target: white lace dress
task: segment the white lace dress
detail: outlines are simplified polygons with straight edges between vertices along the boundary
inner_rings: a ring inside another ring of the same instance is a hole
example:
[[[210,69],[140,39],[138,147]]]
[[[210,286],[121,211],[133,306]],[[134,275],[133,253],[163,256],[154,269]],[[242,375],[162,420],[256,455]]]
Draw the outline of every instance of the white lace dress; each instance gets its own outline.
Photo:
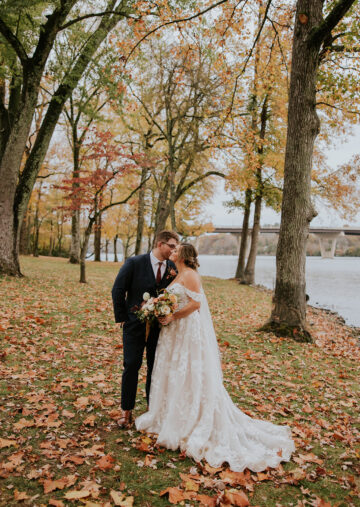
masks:
[[[137,429],[157,434],[157,443],[170,449],[175,450],[179,448],[196,461],[204,459],[213,467],[218,467],[227,461],[232,471],[242,471],[246,468],[256,472],[261,471],[269,467],[275,467],[282,461],[288,461],[295,448],[289,427],[276,425],[269,422],[250,418],[235,406],[223,385],[219,353],[211,317],[204,292],[196,293],[188,290],[181,283],[176,283],[167,288],[179,297],[179,308],[185,306],[190,298],[201,302],[201,308],[188,316],[174,321],[162,328],[160,333],[152,376],[149,411],[137,418],[135,422]]]

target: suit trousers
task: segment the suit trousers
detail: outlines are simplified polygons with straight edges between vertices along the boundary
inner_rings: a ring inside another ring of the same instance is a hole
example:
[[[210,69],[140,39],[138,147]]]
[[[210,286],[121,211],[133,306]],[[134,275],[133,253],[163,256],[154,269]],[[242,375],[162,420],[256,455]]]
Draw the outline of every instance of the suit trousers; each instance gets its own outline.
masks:
[[[121,397],[121,408],[124,410],[132,410],[135,404],[138,382],[138,373],[143,361],[144,348],[146,351],[147,370],[146,385],[146,396],[147,402],[149,405],[149,400],[151,381],[151,376],[153,368],[157,343],[159,335],[159,327],[151,328],[147,341],[145,341],[145,333],[131,333],[131,329],[127,330],[127,324],[125,322],[123,332],[123,355],[124,359],[123,363],[124,367],[122,378]]]

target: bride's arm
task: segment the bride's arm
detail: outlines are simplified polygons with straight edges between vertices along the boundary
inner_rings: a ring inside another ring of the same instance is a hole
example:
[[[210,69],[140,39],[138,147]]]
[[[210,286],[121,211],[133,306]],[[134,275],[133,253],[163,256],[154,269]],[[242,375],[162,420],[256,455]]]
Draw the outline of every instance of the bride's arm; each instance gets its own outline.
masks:
[[[171,315],[165,317],[159,318],[159,322],[163,325],[167,325],[174,320],[177,320],[186,317],[192,313],[200,308],[200,302],[193,299],[189,296],[189,303],[175,313]],[[184,278],[184,287],[192,292],[199,293],[201,289],[200,278],[198,274],[194,271],[195,272],[188,272]]]

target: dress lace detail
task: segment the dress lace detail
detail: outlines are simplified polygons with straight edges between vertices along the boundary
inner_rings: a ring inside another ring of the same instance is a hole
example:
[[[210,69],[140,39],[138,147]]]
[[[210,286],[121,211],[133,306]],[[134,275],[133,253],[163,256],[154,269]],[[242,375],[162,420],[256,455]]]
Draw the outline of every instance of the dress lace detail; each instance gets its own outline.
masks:
[[[228,462],[232,471],[243,471],[246,467],[256,472],[261,471],[269,467],[275,467],[282,461],[288,461],[295,448],[289,427],[276,425],[269,422],[250,418],[235,406],[223,385],[220,358],[214,330],[205,294],[190,291],[179,283],[175,283],[167,288],[178,296],[179,309],[186,305],[190,298],[201,302],[201,308],[188,316],[174,321],[163,327],[160,333],[152,376],[149,411],[136,419],[136,429],[158,434],[157,443],[173,450],[179,448],[197,461],[204,459],[213,467],[221,466],[224,462]]]

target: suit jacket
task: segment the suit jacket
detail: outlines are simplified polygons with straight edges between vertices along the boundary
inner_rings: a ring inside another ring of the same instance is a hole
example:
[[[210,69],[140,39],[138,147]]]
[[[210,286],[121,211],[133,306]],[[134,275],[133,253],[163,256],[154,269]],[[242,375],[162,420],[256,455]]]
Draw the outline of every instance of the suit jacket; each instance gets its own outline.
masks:
[[[171,273],[171,270],[176,270],[174,263],[171,261],[166,261],[166,269],[160,283],[157,285],[151,262],[150,253],[134,256],[127,259],[121,268],[114,283],[112,290],[112,295],[115,318],[115,322],[125,322],[124,327],[129,334],[141,334],[145,332],[145,324],[139,321],[132,310],[135,306],[139,307],[143,300],[143,295],[146,291],[152,296],[156,296],[159,292],[170,284],[174,277]]]

